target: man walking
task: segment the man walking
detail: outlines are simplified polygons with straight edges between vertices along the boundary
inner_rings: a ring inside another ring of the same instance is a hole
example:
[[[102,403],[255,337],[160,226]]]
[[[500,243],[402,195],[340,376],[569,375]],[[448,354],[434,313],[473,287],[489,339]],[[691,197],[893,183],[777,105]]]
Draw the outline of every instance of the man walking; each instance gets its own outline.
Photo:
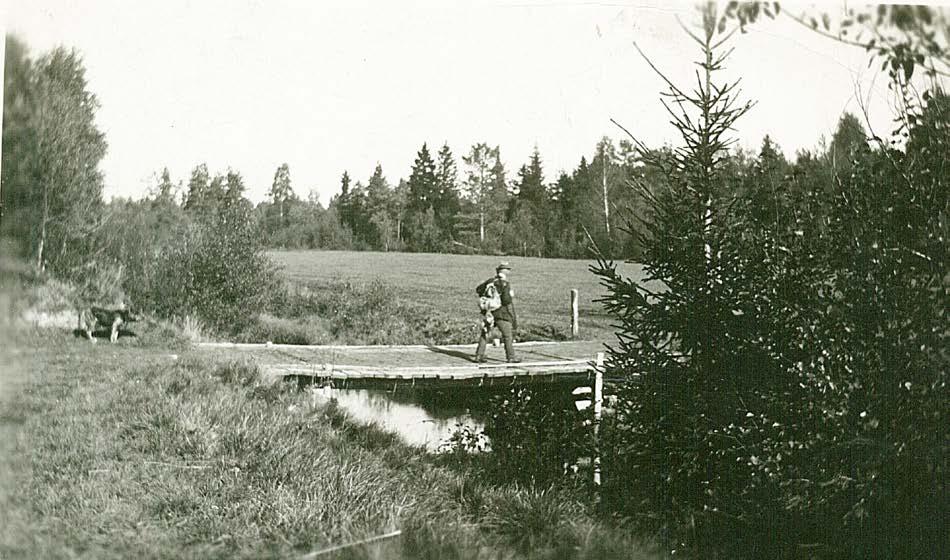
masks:
[[[513,303],[513,291],[508,279],[512,267],[507,262],[501,262],[496,268],[496,275],[482,283],[476,288],[476,292],[480,297],[484,294],[486,287],[493,283],[501,299],[501,306],[493,311],[488,312],[493,316],[495,326],[501,332],[505,348],[507,362],[512,363],[522,362],[515,354],[513,344],[514,332],[517,328],[517,318]],[[485,353],[488,335],[493,327],[489,321],[485,321],[482,325],[475,358],[475,362],[482,363],[486,362]]]

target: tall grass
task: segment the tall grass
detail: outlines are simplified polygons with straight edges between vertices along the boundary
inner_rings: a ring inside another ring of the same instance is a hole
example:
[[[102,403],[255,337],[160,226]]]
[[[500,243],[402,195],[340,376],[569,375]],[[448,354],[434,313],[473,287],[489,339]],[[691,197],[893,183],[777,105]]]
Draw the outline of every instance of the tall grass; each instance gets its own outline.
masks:
[[[3,358],[23,373],[0,402],[2,502],[0,506],[0,557],[62,558],[195,557],[287,557],[401,529],[402,536],[377,544],[350,548],[337,558],[627,558],[632,550],[647,550],[630,532],[597,518],[584,491],[534,489],[486,480],[469,463],[448,461],[403,444],[391,434],[350,420],[345,412],[284,384],[268,382],[251,362],[213,362],[185,352],[176,360],[160,342],[95,346],[60,331],[38,330],[30,338],[8,333]]]

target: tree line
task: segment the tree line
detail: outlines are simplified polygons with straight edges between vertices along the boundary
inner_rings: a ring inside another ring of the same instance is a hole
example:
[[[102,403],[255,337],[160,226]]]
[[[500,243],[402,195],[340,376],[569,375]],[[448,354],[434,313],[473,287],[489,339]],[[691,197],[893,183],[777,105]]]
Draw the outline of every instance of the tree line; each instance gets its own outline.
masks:
[[[254,206],[247,200],[245,180],[234,167],[212,173],[204,163],[194,166],[186,182],[174,181],[165,167],[139,204],[155,210],[158,222],[165,224],[237,204],[248,209],[263,246],[275,248],[333,249],[504,254],[544,257],[589,258],[596,253],[635,260],[643,256],[645,223],[649,220],[650,200],[661,186],[659,170],[627,138],[617,142],[605,136],[570,170],[548,176],[538,149],[512,174],[502,162],[501,147],[480,141],[458,158],[446,143],[434,155],[426,143],[418,150],[408,178],[390,181],[379,164],[364,182],[343,171],[338,191],[324,208],[314,190],[304,199],[295,190],[287,163],[278,166],[264,202]],[[101,243],[93,247],[103,228],[117,228],[115,217],[132,203],[127,200],[103,201],[103,178],[97,166],[107,150],[106,138],[93,124],[98,100],[88,89],[79,53],[58,48],[31,62],[24,44],[8,36],[4,94],[3,232],[39,268],[62,272],[89,265],[89,257],[105,257]],[[826,177],[845,162],[846,150],[865,135],[856,117],[844,116],[830,143],[798,153],[791,163],[767,136],[758,153],[732,150],[730,170],[739,178],[749,178],[741,188],[752,189],[762,177],[772,185],[787,174],[802,177],[823,168]],[[760,190],[758,196],[785,196],[781,189]],[[653,150],[657,154],[672,151],[668,146]]]
[[[598,254],[635,260],[643,254],[645,225],[661,174],[628,139],[616,142],[605,136],[596,146],[589,160],[585,155],[571,172],[560,172],[555,181],[547,181],[541,155],[537,149],[510,180],[500,156],[500,147],[481,143],[472,146],[458,163],[449,145],[443,145],[434,159],[426,143],[419,149],[408,178],[392,184],[378,164],[366,181],[354,180],[346,170],[341,176],[339,190],[324,208],[314,191],[302,199],[294,189],[287,163],[278,166],[265,200],[252,209],[264,245],[275,248],[328,249],[504,254],[543,257],[588,258]],[[754,192],[756,197],[780,199],[787,195],[781,181],[796,176],[795,188],[808,189],[818,176],[829,177],[837,170],[846,168],[848,150],[868,140],[863,127],[855,115],[844,114],[830,140],[811,150],[800,150],[790,162],[769,135],[764,138],[758,151],[735,150],[728,156],[737,192]],[[205,163],[194,167],[186,184],[174,183],[166,167],[145,199],[179,205],[186,213],[197,214],[238,202],[247,205],[243,177],[231,168],[212,177]],[[671,152],[666,147],[651,151],[659,154]]]

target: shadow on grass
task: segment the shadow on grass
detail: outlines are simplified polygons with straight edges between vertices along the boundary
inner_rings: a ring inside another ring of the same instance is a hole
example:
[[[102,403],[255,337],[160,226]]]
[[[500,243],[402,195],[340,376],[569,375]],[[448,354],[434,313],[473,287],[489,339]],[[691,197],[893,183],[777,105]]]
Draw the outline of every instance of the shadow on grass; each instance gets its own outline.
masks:
[[[96,330],[92,332],[92,337],[99,339],[109,339],[111,335],[111,330]],[[139,336],[134,331],[121,329],[118,332],[118,338],[127,337],[136,338]],[[73,336],[76,337],[86,338],[87,334],[85,330],[79,329],[72,329]]]

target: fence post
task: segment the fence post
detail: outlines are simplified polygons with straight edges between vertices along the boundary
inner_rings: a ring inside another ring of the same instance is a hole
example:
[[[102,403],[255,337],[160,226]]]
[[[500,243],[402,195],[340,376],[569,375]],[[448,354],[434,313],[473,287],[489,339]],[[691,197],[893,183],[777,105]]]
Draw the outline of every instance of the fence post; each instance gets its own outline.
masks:
[[[595,485],[601,485],[601,465],[600,450],[599,431],[602,411],[603,397],[603,368],[605,356],[603,352],[598,352],[596,356],[595,378],[593,390],[593,404],[594,426],[595,450],[595,455],[593,459],[593,480]]]
[[[579,332],[578,317],[578,289],[571,289],[571,334],[573,338],[577,337]]]

